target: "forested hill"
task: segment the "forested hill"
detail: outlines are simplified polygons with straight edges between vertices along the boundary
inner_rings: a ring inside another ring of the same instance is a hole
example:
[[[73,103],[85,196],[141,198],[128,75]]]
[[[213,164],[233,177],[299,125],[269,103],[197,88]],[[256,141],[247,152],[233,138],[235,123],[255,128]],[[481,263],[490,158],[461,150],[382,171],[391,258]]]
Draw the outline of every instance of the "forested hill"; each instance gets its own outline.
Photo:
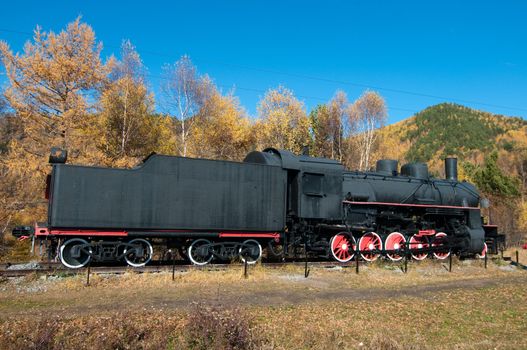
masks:
[[[382,135],[381,155],[401,160],[426,162],[431,163],[432,167],[447,156],[456,156],[464,161],[481,159],[484,154],[496,149],[502,153],[514,153],[515,148],[523,147],[527,140],[527,121],[521,118],[498,115],[472,109],[461,105],[449,103],[443,103],[426,108],[412,117],[395,124],[387,126],[380,131]]]

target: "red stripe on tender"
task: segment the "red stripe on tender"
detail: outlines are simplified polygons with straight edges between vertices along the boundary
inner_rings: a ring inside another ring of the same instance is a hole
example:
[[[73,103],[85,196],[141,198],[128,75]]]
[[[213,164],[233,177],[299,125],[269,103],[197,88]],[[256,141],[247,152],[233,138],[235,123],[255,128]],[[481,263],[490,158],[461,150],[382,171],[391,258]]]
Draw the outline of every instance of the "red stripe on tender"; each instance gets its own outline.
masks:
[[[275,233],[270,233],[248,232],[220,232],[219,235],[220,238],[224,238],[231,237],[229,238],[242,237],[263,238],[279,238],[279,233],[273,232]]]
[[[125,231],[109,231],[87,230],[69,230],[53,229],[49,230],[48,228],[36,226],[35,231],[35,236],[61,235],[64,236],[127,236],[129,232]]]
[[[379,202],[360,202],[348,201],[344,201],[342,202],[346,204],[361,205],[378,205],[393,206],[412,207],[435,208],[457,209],[470,210],[479,210],[479,208],[477,207],[468,207],[454,206],[436,205],[414,204],[393,203]]]
[[[49,231],[49,234],[54,235],[65,235],[86,236],[126,236],[129,234],[125,231],[108,231],[86,230],[53,230],[53,229]]]

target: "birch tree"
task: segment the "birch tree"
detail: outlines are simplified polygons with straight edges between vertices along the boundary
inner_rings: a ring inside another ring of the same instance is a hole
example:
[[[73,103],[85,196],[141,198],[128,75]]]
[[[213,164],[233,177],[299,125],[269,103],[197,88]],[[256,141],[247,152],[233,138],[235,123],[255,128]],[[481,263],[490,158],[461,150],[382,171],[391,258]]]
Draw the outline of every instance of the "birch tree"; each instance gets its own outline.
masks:
[[[331,157],[332,154],[328,140],[328,134],[325,121],[329,119],[328,105],[324,104],[319,104],[311,111],[309,115],[309,119],[311,126],[313,137],[313,144],[312,155],[319,157]]]
[[[304,104],[295,97],[292,91],[281,86],[276,89],[269,90],[264,97],[259,103],[257,108],[260,119],[255,125],[255,132],[257,136],[259,148],[273,147],[281,149],[286,149],[296,153],[302,152],[303,146],[310,145],[312,141],[309,131],[309,121],[305,109]]]
[[[310,118],[313,134],[313,142],[314,154],[318,156],[334,159],[342,161],[345,150],[345,139],[347,136],[347,131],[349,108],[349,103],[346,94],[338,90],[334,97],[325,105],[321,105],[314,109],[310,114]]]
[[[105,153],[112,158],[143,156],[155,149],[156,139],[156,127],[153,123],[154,103],[153,95],[148,91],[145,81],[145,69],[139,55],[130,41],[124,41],[121,47],[121,59],[117,62],[110,76],[110,82],[101,97],[102,112],[101,114],[105,136],[102,145]]]
[[[189,145],[192,149],[192,153],[197,157],[213,159],[235,160],[241,161],[250,150],[253,145],[253,137],[251,134],[251,124],[245,112],[241,107],[237,98],[231,94],[224,96],[217,91],[215,91],[206,102],[196,117],[192,132],[189,139]]]
[[[165,108],[170,115],[174,117],[177,121],[178,128],[177,132],[180,139],[179,153],[183,156],[187,156],[189,135],[192,129],[193,123],[193,118],[199,111],[211,94],[213,89],[212,84],[208,76],[200,76],[195,67],[188,56],[184,56],[172,65],[165,65],[163,68],[163,78],[164,82],[162,86],[163,102]]]
[[[354,133],[353,138],[359,154],[359,162],[358,166],[359,170],[367,170],[370,166],[371,156],[376,143],[377,135],[376,130],[385,124],[387,117],[387,113],[384,99],[378,93],[371,91],[367,91],[350,106],[349,115],[349,121],[350,129]]]

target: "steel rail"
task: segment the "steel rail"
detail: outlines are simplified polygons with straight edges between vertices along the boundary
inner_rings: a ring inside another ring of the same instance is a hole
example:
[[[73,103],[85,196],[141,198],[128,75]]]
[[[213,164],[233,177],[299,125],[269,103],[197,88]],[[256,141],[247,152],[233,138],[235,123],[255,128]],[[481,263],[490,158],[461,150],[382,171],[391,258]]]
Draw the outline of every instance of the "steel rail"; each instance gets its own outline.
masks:
[[[183,272],[192,270],[197,271],[223,271],[228,269],[243,268],[245,264],[221,263],[209,264],[202,266],[187,264],[175,264],[171,263],[163,264],[155,263],[143,267],[119,266],[90,266],[90,274],[116,274],[133,273],[137,274],[170,272],[174,271]],[[48,262],[46,263],[39,263],[39,268],[25,269],[9,269],[15,264],[4,263],[0,264],[0,277],[21,277],[33,274],[45,276],[69,276],[87,274],[88,266],[77,269],[68,268],[57,262]],[[345,268],[355,267],[356,262],[352,260],[349,262],[343,263],[335,261],[307,261],[309,267],[326,268],[338,267]],[[264,262],[257,265],[267,268],[277,268],[289,266],[305,267],[306,261],[295,260],[297,261],[279,262]],[[526,265],[518,264],[509,257],[505,257],[504,261],[510,261],[511,265],[516,266],[523,269],[527,269]],[[395,262],[386,260],[385,263],[400,267],[401,262]],[[428,259],[425,261],[434,261],[440,265],[446,262],[444,260]],[[493,257],[492,260],[501,259],[498,257]],[[371,264],[368,262],[361,261],[361,265],[366,263]],[[248,265],[253,267],[256,265]]]
[[[47,263],[39,265],[42,267],[30,269],[16,269],[0,268],[0,276],[7,277],[20,277],[33,274],[50,276],[57,275],[69,276],[73,275],[86,274],[88,268],[71,269],[66,267],[59,263]],[[90,266],[91,274],[113,274],[136,273],[152,273],[171,272],[175,268],[172,264],[164,265],[148,265],[143,267],[117,266]],[[243,264],[231,264],[210,264],[202,266],[192,265],[175,265],[176,271],[181,272],[192,270],[197,271],[212,271],[225,270],[235,268],[242,268]],[[316,267],[329,268],[338,266],[343,267],[350,267],[355,265],[352,263],[326,262],[316,261],[310,261],[310,266]],[[305,261],[296,261],[294,262],[261,263],[260,266],[268,268],[278,268],[286,266],[293,266],[304,267]]]

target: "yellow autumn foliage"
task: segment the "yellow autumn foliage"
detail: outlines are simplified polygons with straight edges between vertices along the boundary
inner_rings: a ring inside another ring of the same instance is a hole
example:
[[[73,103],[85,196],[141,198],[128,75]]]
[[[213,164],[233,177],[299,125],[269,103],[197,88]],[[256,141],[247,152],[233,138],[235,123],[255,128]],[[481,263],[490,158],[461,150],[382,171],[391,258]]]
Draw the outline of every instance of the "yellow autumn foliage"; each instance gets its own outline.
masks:
[[[287,89],[280,85],[278,88],[269,90],[264,97],[259,103],[257,108],[260,119],[255,123],[253,131],[257,141],[257,148],[260,149],[271,147],[289,150],[297,154],[302,152],[303,146],[310,145],[311,141],[309,121],[305,109],[304,104],[295,97],[292,91]]]
[[[238,100],[232,95],[223,96],[216,90],[206,102],[198,114],[195,118],[189,138],[189,149],[192,156],[201,158],[233,160],[241,161],[251,148],[252,144],[251,125],[244,111],[240,106]]]
[[[87,158],[94,156],[98,153],[90,136],[85,131],[89,126],[94,106],[94,96],[103,86],[113,61],[103,63],[100,57],[101,44],[96,41],[95,34],[91,27],[77,19],[59,33],[43,32],[37,26],[32,41],[26,43],[22,54],[14,54],[6,42],[0,42],[0,55],[9,83],[4,94],[19,121],[22,132],[20,136],[12,139],[8,145],[8,153],[2,158],[2,167],[7,188],[2,192],[6,205],[2,207],[1,217],[22,216],[24,221],[42,220],[45,209],[45,202],[43,195],[44,178],[50,168],[47,163],[50,147],[59,146],[69,149],[69,159],[88,164]]]

